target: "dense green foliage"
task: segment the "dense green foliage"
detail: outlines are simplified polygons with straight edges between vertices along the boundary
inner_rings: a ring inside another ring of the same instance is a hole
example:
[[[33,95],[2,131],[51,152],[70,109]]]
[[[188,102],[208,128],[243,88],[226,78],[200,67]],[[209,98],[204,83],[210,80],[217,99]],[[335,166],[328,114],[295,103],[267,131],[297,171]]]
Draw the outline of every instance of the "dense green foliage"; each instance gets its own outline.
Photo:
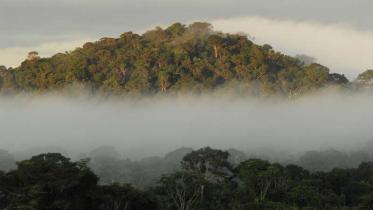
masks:
[[[357,78],[357,83],[358,81],[359,86],[366,88],[372,88],[373,84],[373,70],[367,70],[363,72],[364,73],[359,74]]]
[[[193,148],[180,148],[168,153],[164,157],[158,156],[146,157],[139,159],[131,159],[127,157],[122,157],[121,153],[111,146],[102,146],[95,149],[87,154],[80,154],[76,157],[72,155],[76,161],[83,158],[89,158],[88,166],[99,178],[99,183],[106,185],[114,182],[121,183],[128,183],[139,189],[144,189],[155,186],[163,175],[173,173],[181,169],[181,162],[184,156],[192,152]],[[267,160],[270,162],[277,162],[283,165],[294,164],[312,172],[321,171],[328,172],[336,168],[341,168],[345,169],[358,167],[361,162],[373,162],[372,141],[360,149],[355,151],[345,152],[334,150],[312,151],[308,151],[297,156],[291,155],[287,153],[279,153],[272,151],[242,151],[234,149],[226,150],[229,154],[228,161],[232,166],[237,166],[242,162],[250,158]],[[0,150],[0,170],[8,171],[16,168],[16,160],[25,159],[42,152],[37,149],[35,151],[31,151],[11,153],[4,150]],[[63,152],[65,150],[53,148],[50,150]]]
[[[144,194],[127,185],[120,185],[116,184],[105,186],[97,186],[98,177],[87,167],[85,160],[77,162],[73,162],[59,154],[42,154],[17,163],[17,169],[6,173],[0,172],[0,209],[44,210],[48,209],[59,210],[91,210],[95,209],[99,210],[116,209],[131,209],[138,210],[155,209],[155,202],[153,202]]]
[[[373,162],[361,163],[356,169],[342,169],[336,168],[328,172],[316,172],[312,173],[296,165],[282,165],[258,159],[247,159],[236,166],[230,163],[228,152],[212,149],[207,147],[187,154],[181,162],[181,167],[178,171],[163,175],[155,187],[141,191],[125,184],[119,184],[97,185],[98,179],[87,166],[87,160],[73,162],[59,154],[42,154],[17,163],[17,169],[7,172],[0,172],[0,209],[33,209],[37,210],[50,209],[57,210],[61,209],[72,210],[86,209],[109,210],[129,209],[134,210],[158,209],[163,210],[191,210],[195,209],[216,210],[237,209],[235,210],[259,209],[373,209]]]
[[[284,55],[273,50],[271,46],[267,45],[260,46],[255,44],[243,35],[222,33],[213,31],[211,25],[207,23],[196,22],[188,26],[176,23],[165,29],[157,28],[140,35],[130,32],[124,33],[118,38],[103,38],[94,43],[87,43],[82,47],[70,52],[57,54],[49,58],[39,58],[36,52],[31,53],[28,58],[17,69],[0,69],[0,86],[3,93],[11,93],[23,91],[36,91],[59,90],[74,85],[96,93],[101,92],[113,94],[152,94],[160,92],[182,91],[197,92],[222,88],[227,88],[247,94],[260,95],[280,94],[293,96],[332,84],[345,84],[349,82],[343,75],[335,74],[329,74],[329,69],[319,64],[309,64],[299,59]]]
[[[366,70],[366,71],[360,74],[359,75],[357,79],[360,80],[368,81],[373,79],[373,70]]]
[[[91,159],[89,165],[92,170],[98,175],[102,184],[109,184],[113,182],[129,183],[138,188],[144,189],[156,185],[162,175],[172,173],[180,170],[180,163],[185,155],[194,151],[190,148],[180,148],[165,155],[165,157],[148,157],[137,160],[133,160],[126,158],[122,158],[117,155],[111,155],[117,153],[114,149],[108,150],[102,150],[101,146],[94,151],[106,152],[99,155],[91,152],[88,156]],[[319,171],[328,172],[336,168],[341,168],[345,169],[358,167],[361,162],[373,162],[373,158],[372,145],[367,144],[364,149],[348,152],[343,152],[335,150],[315,151],[309,151],[297,156],[288,156],[288,154],[274,154],[264,152],[256,153],[252,151],[243,151],[232,149],[228,150],[229,155],[228,159],[229,163],[235,166],[246,160],[251,158],[268,160],[271,162],[278,162],[284,165],[292,164],[300,166],[307,170],[314,172]],[[184,167],[192,167],[187,165]],[[205,170],[203,168],[199,170]]]

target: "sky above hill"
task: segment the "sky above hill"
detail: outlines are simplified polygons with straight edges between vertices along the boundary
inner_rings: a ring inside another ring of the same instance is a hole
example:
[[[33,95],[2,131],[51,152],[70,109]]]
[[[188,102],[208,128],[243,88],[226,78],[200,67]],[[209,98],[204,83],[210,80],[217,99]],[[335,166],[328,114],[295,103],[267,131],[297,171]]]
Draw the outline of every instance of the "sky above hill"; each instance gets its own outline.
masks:
[[[0,0],[0,55],[0,64],[16,67],[24,60],[28,51],[34,50],[39,51],[42,56],[49,56],[55,53],[71,50],[87,41],[92,41],[105,36],[117,36],[126,31],[134,31],[140,33],[157,25],[164,26],[178,21],[188,23],[195,21],[208,21],[214,24],[215,29],[227,32],[245,32],[255,39],[259,44],[268,43],[276,49],[290,55],[305,54],[315,57],[319,62],[330,67],[331,71],[344,73],[350,78],[354,78],[358,73],[373,66],[373,13],[370,11],[373,5],[371,0],[228,0],[187,0],[52,0]]]

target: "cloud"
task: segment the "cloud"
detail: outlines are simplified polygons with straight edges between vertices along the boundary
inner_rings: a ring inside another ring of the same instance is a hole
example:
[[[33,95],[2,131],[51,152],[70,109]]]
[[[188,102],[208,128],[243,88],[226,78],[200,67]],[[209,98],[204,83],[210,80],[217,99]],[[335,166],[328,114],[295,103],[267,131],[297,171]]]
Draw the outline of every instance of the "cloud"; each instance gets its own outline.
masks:
[[[224,149],[233,147],[243,150],[257,151],[262,148],[294,154],[301,153],[308,150],[320,150],[332,148],[340,150],[353,150],[361,147],[369,140],[373,138],[371,130],[373,119],[372,111],[373,101],[372,95],[359,93],[354,95],[344,94],[332,91],[322,94],[301,98],[297,100],[287,100],[242,98],[231,96],[189,96],[144,98],[140,100],[111,98],[69,97],[59,95],[24,97],[20,95],[12,99],[0,97],[0,121],[1,135],[0,148],[15,151],[36,147],[48,148],[60,148],[77,154],[88,151],[102,145],[109,145],[114,146],[128,157],[143,157],[162,154],[183,146],[197,148],[208,146]]]
[[[215,29],[227,32],[245,32],[255,37],[255,41],[259,43],[268,43],[278,50],[291,55],[302,54],[307,54],[317,58],[318,62],[331,68],[331,72],[339,72],[345,74],[350,77],[354,77],[359,73],[366,69],[373,68],[373,31],[369,31],[359,30],[350,26],[341,24],[323,24],[315,22],[305,21],[282,20],[259,17],[237,17],[239,18],[223,19],[212,21]]]

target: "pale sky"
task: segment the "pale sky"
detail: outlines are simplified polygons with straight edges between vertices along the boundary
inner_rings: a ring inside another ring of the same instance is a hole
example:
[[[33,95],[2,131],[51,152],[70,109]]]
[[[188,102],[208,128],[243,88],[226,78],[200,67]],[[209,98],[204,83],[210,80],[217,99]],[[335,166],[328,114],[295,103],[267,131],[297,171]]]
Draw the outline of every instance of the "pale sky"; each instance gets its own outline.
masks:
[[[254,36],[257,43],[268,43],[278,50],[290,55],[305,54],[316,57],[318,62],[328,66],[332,72],[341,72],[352,78],[365,69],[373,68],[373,13],[370,11],[373,5],[372,0],[220,0],[90,0],[0,0],[0,65],[17,66],[25,57],[28,51],[34,50],[39,51],[42,56],[49,56],[62,51],[72,50],[87,41],[92,41],[104,36],[111,36],[115,37],[126,31],[142,32],[157,25],[165,26],[178,21],[189,23],[193,21],[208,21],[213,23],[216,29],[228,32],[244,32]]]

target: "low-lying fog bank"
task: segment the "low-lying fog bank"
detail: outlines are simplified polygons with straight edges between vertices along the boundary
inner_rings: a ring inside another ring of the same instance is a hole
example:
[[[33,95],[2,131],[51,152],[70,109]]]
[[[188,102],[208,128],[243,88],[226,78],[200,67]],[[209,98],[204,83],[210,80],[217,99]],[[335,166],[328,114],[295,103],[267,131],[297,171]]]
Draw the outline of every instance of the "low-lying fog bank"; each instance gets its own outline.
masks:
[[[363,148],[366,142],[373,139],[373,95],[364,93],[358,94],[345,94],[332,92],[305,97],[294,100],[240,98],[225,96],[195,96],[153,97],[145,99],[130,100],[122,99],[104,99],[84,97],[77,98],[52,96],[0,98],[0,148],[17,153],[29,154],[60,151],[74,156],[85,153],[101,145],[112,145],[126,157],[134,159],[156,155],[161,155],[180,147],[187,147],[198,148],[206,146],[221,149],[236,148],[243,151],[262,152],[292,156],[311,150],[318,150],[335,149],[343,151],[349,151]]]

